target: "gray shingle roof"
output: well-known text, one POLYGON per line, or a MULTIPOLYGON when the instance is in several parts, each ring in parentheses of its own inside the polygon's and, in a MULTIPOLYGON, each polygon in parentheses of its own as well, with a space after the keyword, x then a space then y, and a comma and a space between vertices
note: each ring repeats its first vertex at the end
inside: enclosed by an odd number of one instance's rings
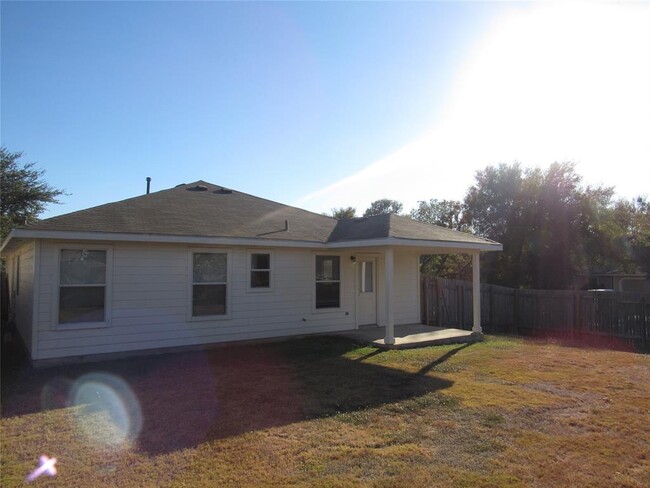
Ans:
POLYGON ((325 242, 337 223, 335 219, 232 190, 226 190, 221 187, 201 181, 172 188, 43 220, 26 227, 27 229, 65 231, 213 237, 236 237, 325 242), (285 231, 285 220, 289 221, 289 229, 285 231))
POLYGON ((435 241, 440 242, 458 242, 480 244, 499 244, 494 241, 467 233, 456 231, 448 228, 417 221, 410 218, 393 214, 384 214, 375 216, 340 220, 330 237, 329 242, 341 242, 368 239, 375 239, 392 237, 398 239, 435 241))
POLYGON ((94 232, 128 234, 247 238, 326 243, 380 239, 389 238, 473 244, 498 244, 487 239, 391 214, 360 218, 337 220, 332 218, 218 186, 201 181, 172 188, 39 221, 24 228, 29 230, 50 231, 94 232), (284 229, 288 220, 288 229, 284 229))

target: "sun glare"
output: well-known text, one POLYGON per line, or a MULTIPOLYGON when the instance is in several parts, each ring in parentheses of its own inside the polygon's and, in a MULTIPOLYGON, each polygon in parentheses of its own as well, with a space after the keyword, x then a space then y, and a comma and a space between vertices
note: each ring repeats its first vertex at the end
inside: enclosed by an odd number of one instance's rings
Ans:
POLYGON ((614 185, 621 196, 630 197, 644 191, 642 182, 650 180, 650 6, 637 4, 571 4, 544 4, 515 10, 497 21, 486 38, 479 41, 473 55, 458 72, 445 109, 428 131, 387 157, 370 165, 360 172, 302 199, 299 203, 320 210, 351 204, 362 210, 374 199, 385 197, 401 200, 407 209, 414 206, 417 200, 433 198, 462 198, 476 171, 492 163, 520 161, 524 164, 546 166, 555 161, 574 160, 587 183, 614 185))

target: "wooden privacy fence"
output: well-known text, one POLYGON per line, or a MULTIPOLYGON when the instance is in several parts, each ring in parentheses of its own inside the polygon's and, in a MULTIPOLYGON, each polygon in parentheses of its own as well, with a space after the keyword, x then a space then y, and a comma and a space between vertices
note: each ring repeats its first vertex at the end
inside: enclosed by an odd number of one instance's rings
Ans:
MULTIPOLYGON (((491 333, 501 332, 528 335, 544 335, 586 340, 620 342, 627 343, 641 349, 650 349, 650 296, 625 293, 563 290, 559 291, 517 289, 481 283, 481 322, 484 332, 491 333)), ((422 276, 421 287, 422 296, 421 303, 423 323, 445 327, 472 329, 472 282, 422 276)))

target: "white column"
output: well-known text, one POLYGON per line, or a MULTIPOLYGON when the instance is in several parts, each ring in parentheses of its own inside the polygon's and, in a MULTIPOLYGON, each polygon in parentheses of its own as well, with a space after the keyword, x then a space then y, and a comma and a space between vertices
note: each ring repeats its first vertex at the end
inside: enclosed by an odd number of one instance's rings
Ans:
POLYGON ((393 299, 393 287, 394 263, 393 248, 388 248, 385 252, 385 289, 386 313, 385 344, 391 345, 395 343, 394 332, 394 322, 393 299))
POLYGON ((472 332, 482 333, 481 323, 480 286, 480 251, 477 251, 472 254, 472 268, 473 300, 473 323, 472 332))

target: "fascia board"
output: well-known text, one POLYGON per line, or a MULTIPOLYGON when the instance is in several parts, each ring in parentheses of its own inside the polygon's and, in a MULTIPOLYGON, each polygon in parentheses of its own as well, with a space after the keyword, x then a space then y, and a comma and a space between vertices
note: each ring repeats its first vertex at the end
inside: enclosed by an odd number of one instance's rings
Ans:
POLYGON ((380 246, 415 247, 437 249, 485 251, 501 251, 504 247, 499 243, 476 243, 445 241, 438 241, 392 238, 382 238, 378 239, 366 240, 346 241, 329 243, 327 247, 334 248, 378 247, 380 246))
POLYGON ((166 235, 131 234, 91 232, 53 231, 22 229, 13 229, 3 245, 3 250, 12 238, 23 238, 69 240, 137 242, 168 243, 208 245, 229 245, 301 248, 341 249, 348 248, 389 246, 406 247, 418 247, 422 248, 476 251, 500 251, 504 248, 498 243, 477 243, 390 238, 385 238, 328 243, 309 241, 275 240, 252 238, 213 237, 166 235))
POLYGON ((304 248, 325 247, 325 243, 313 241, 299 241, 275 240, 252 238, 212 237, 172 235, 144 234, 111 233, 95 232, 55 231, 21 229, 15 229, 12 233, 14 238, 23 238, 67 240, 102 241, 140 242, 212 245, 237 245, 283 247, 297 247, 304 248))

